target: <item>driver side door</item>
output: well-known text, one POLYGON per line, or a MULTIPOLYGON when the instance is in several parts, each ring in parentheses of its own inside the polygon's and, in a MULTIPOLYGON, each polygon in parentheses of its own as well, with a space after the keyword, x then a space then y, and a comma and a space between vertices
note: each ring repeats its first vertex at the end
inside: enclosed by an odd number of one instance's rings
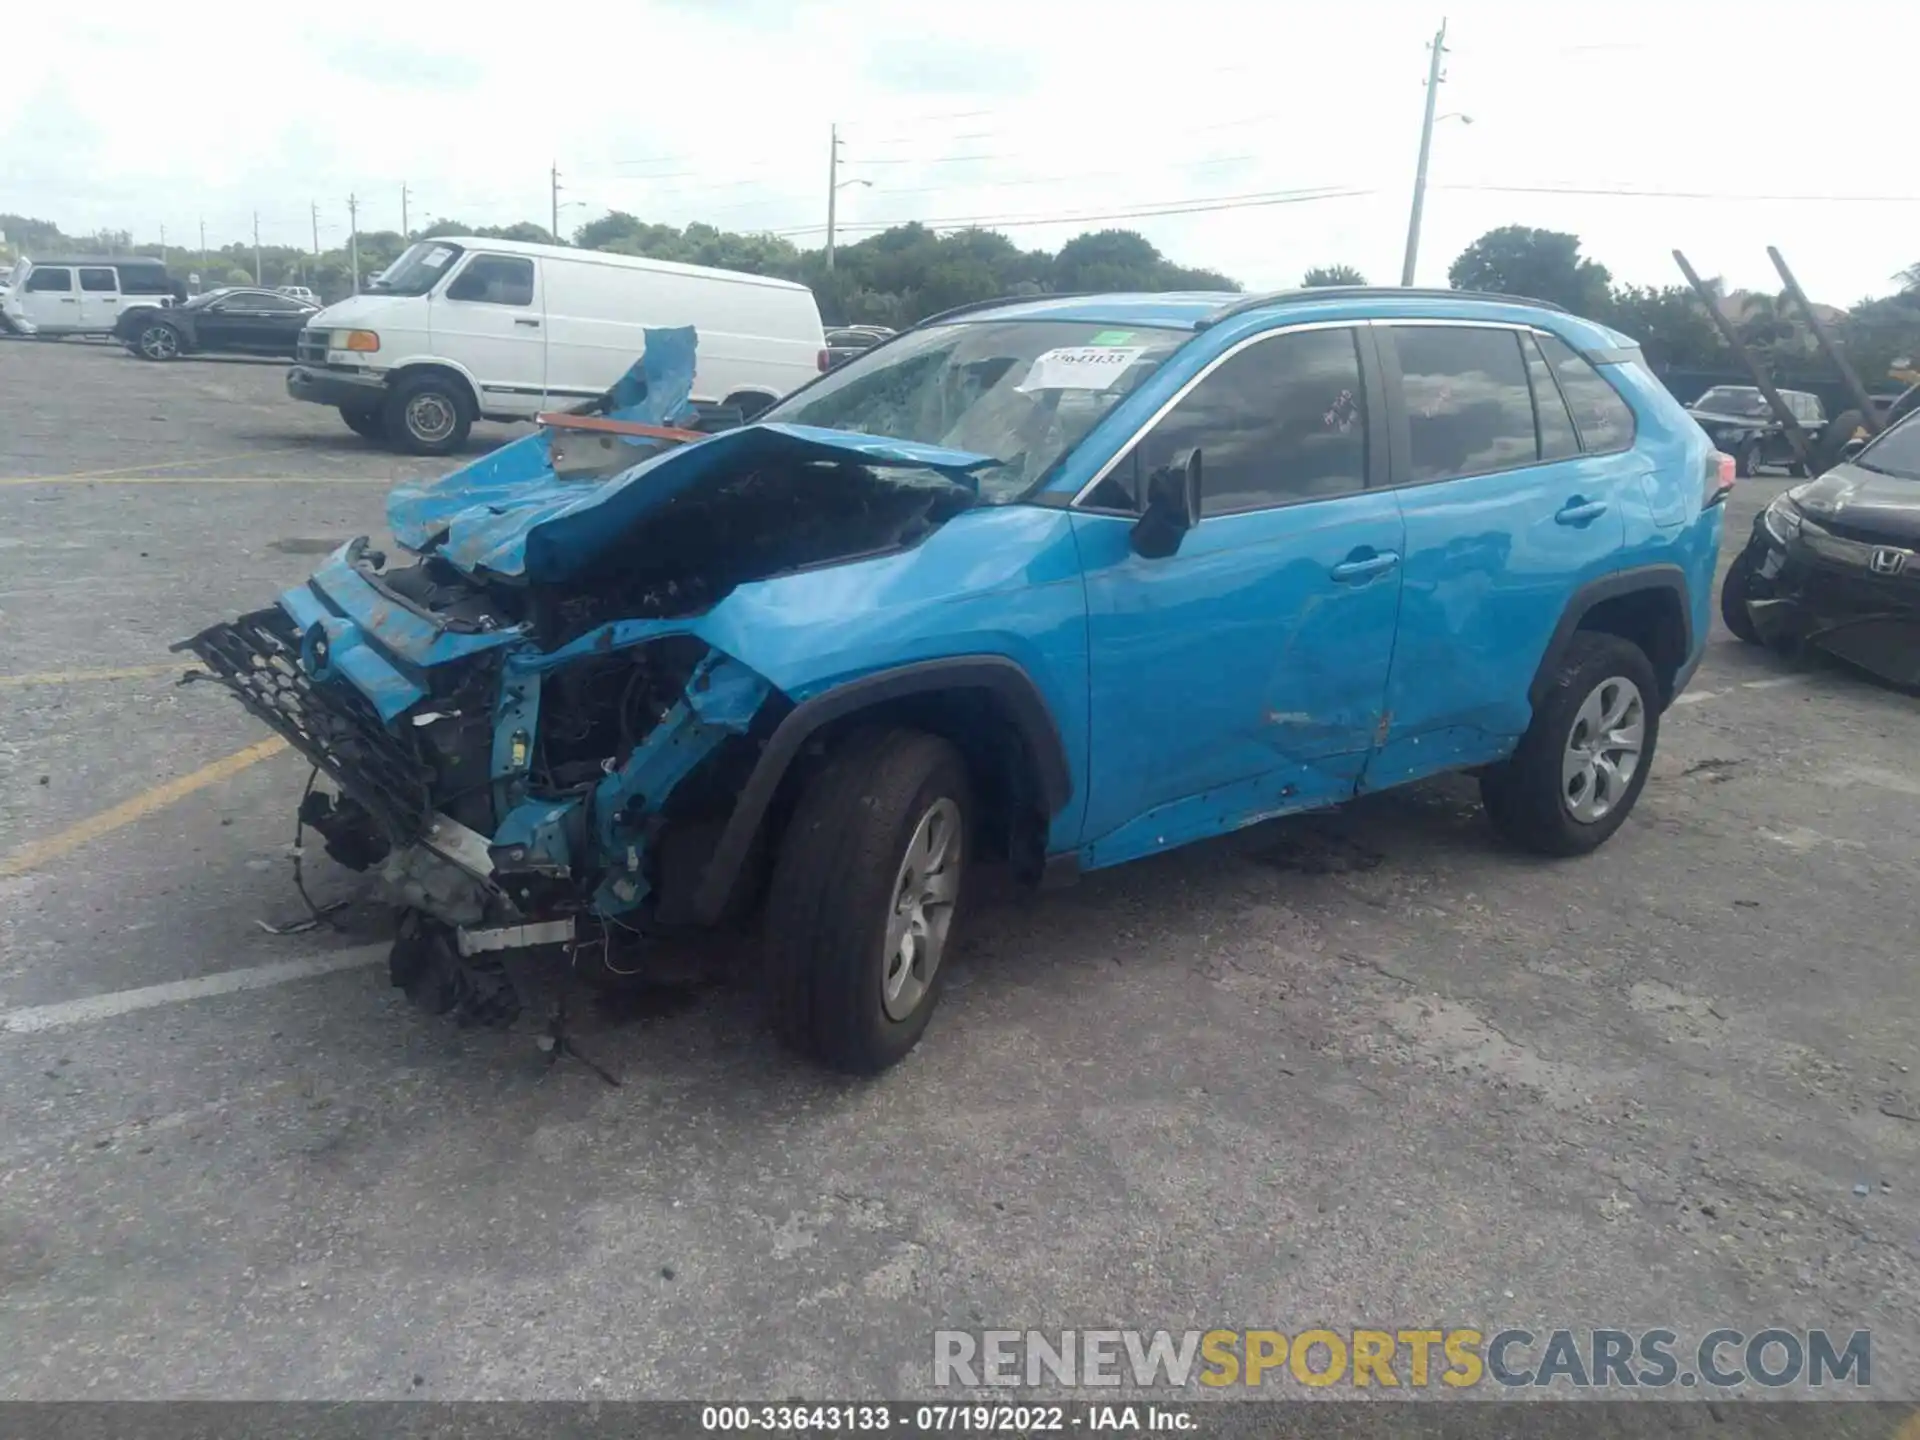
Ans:
POLYGON ((1078 500, 1073 518, 1087 591, 1091 675, 1090 786, 1081 860, 1091 869, 1352 795, 1380 727, 1397 622, 1404 526, 1395 496, 1382 488, 1388 472, 1378 367, 1367 329, 1344 323, 1300 326, 1241 339, 1185 384, 1078 500), (1147 475, 1202 452, 1202 516, 1167 558, 1143 558, 1130 544, 1147 475))

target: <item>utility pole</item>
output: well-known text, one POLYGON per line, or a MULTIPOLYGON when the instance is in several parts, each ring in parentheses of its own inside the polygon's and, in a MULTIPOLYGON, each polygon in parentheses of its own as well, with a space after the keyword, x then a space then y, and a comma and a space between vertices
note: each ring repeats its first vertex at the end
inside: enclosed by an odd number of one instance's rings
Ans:
POLYGON ((350 195, 347 202, 350 216, 350 257, 353 293, 357 295, 361 290, 357 246, 357 197, 350 195))
POLYGON ((161 253, 160 258, 164 269, 167 263, 167 254, 166 231, 163 223, 159 227, 159 234, 161 253))
POLYGON ((204 285, 207 268, 207 254, 204 219, 199 221, 199 270, 201 278, 200 284, 204 285))
POLYGON ((258 214, 256 210, 253 214, 253 230, 255 258, 254 275, 256 286, 261 286, 263 282, 258 214))
POLYGON ((403 240, 410 240, 411 235, 408 215, 409 211, 409 191, 407 185, 403 182, 401 195, 402 211, 402 232, 403 240))
POLYGON ((1446 24, 1444 19, 1430 46, 1431 54, 1424 116, 1401 282, 1402 286, 1412 286, 1414 281, 1431 142, 1434 128, 1438 86, 1445 79, 1442 68, 1445 49, 1446 24))
POLYGON ((312 224, 312 247, 314 256, 317 260, 321 252, 318 231, 318 207, 317 202, 313 202, 310 207, 312 224))
POLYGON ((550 170, 551 210, 550 232, 555 243, 560 243, 558 224, 560 184, 560 173, 557 168, 557 159, 550 170))
POLYGON ((830 148, 829 181, 824 264, 827 271, 832 273, 834 266, 836 211, 838 186, 837 169, 840 144, 836 124, 830 127, 830 148))

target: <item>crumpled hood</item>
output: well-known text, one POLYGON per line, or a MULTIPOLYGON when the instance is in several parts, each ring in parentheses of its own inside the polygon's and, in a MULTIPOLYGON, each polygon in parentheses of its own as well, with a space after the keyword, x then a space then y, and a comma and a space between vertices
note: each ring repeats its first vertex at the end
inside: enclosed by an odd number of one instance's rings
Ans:
POLYGON ((1907 547, 1920 541, 1920 481, 1884 474, 1848 462, 1789 492, 1794 502, 1814 523, 1841 524, 1852 530, 1907 547))
MULTIPOLYGON (((761 424, 735 429, 655 455, 603 481, 560 481, 552 471, 545 434, 529 436, 437 481, 396 487, 388 499, 388 526, 402 546, 440 555, 464 572, 549 583, 586 570, 649 513, 704 484, 722 483, 770 463, 851 460, 878 467, 921 467, 974 489, 973 471, 999 463, 993 457, 883 437, 787 424, 761 424)), ((614 392, 613 418, 668 425, 685 410, 693 372, 694 330, 649 330, 643 359, 614 392), (635 371, 645 380, 645 396, 629 406, 618 403, 636 393, 635 371)))

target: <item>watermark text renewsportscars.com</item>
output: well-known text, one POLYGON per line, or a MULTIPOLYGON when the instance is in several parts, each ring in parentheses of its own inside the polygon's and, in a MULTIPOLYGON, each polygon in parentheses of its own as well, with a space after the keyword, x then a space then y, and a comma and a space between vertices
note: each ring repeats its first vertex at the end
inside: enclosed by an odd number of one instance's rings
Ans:
POLYGON ((1871 1383, 1871 1332, 1771 1327, 1751 1331, 1721 1327, 1691 1337, 1667 1328, 1558 1328, 1549 1330, 1448 1328, 1156 1331, 1104 1329, 935 1331, 932 1382, 937 1387, 1023 1387, 1240 1388, 1463 1389, 1488 1386, 1566 1390, 1774 1390, 1795 1386, 1866 1389, 1871 1383))

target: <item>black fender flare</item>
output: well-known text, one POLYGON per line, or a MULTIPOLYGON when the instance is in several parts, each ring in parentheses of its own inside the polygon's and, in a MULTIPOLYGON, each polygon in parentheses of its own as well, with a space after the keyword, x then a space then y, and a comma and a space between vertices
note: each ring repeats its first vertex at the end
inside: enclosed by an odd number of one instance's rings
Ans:
POLYGON ((1041 799, 1049 816, 1063 808, 1071 796, 1071 775, 1060 733, 1051 710, 1029 673, 1015 661, 996 655, 969 655, 918 662, 870 674, 836 687, 795 706, 776 727, 743 787, 702 875, 692 908, 700 921, 711 925, 723 912, 754 839, 784 777, 804 746, 824 725, 880 704, 914 694, 956 689, 987 690, 1005 703, 1033 758, 1041 799))
POLYGON ((1680 566, 1670 563, 1658 563, 1622 570, 1585 583, 1570 597, 1552 634, 1529 689, 1529 699, 1536 708, 1541 704, 1551 684, 1552 677, 1583 620, 1599 603, 1626 595, 1652 590, 1670 591, 1678 604, 1682 627, 1682 666, 1694 651, 1693 620, 1686 573, 1680 566))

